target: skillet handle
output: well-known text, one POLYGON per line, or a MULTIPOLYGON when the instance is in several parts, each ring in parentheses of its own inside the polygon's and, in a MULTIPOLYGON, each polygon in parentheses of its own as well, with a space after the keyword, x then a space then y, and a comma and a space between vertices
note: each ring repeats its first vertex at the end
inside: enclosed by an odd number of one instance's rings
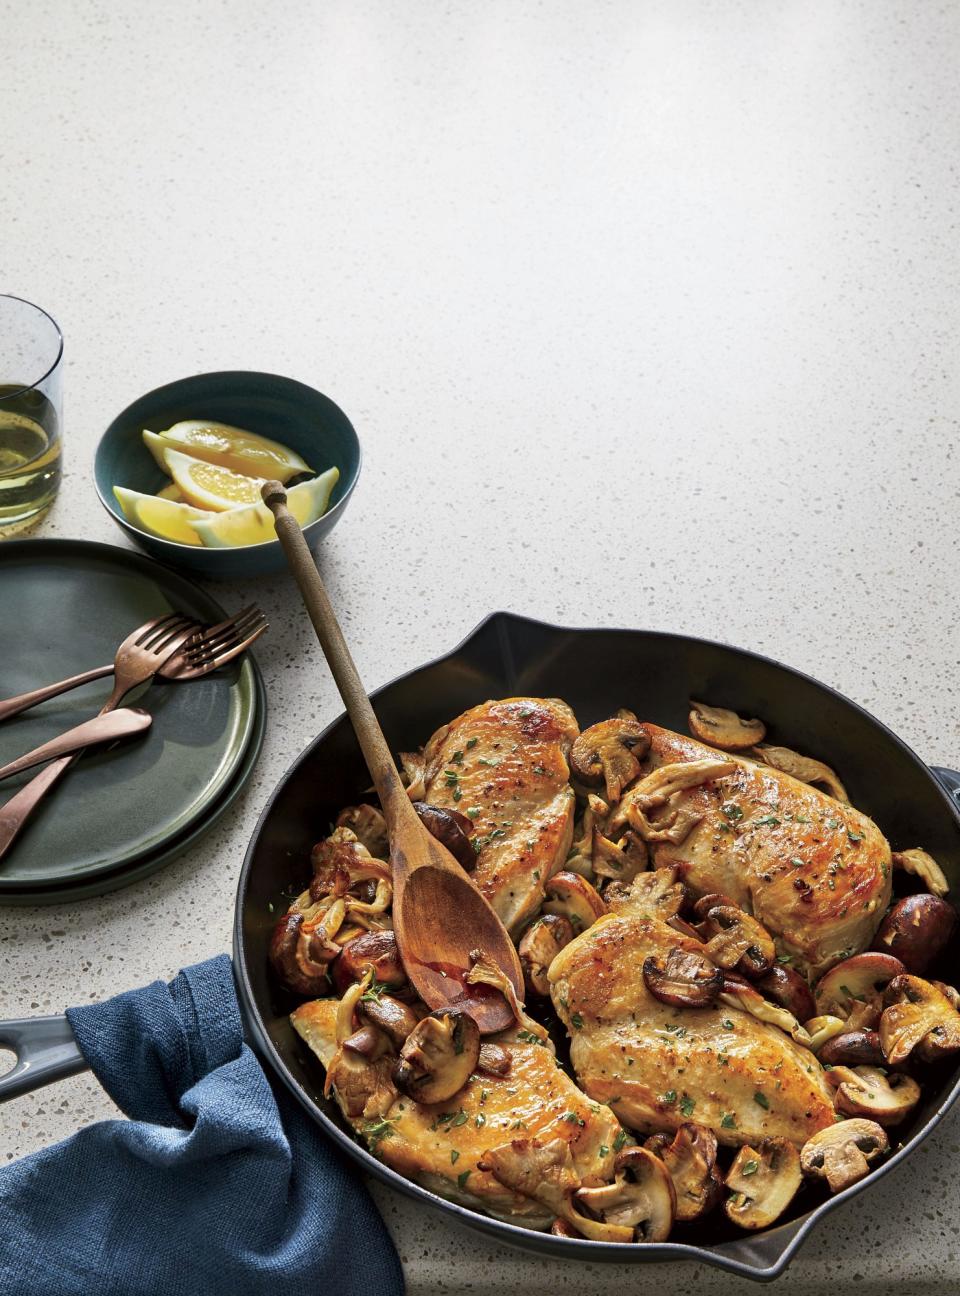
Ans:
POLYGON ((947 768, 931 766, 932 771, 960 810, 960 773, 947 768))
POLYGON ((12 1049, 18 1059, 12 1070, 0 1076, 0 1102, 22 1095, 45 1085, 88 1069, 88 1065, 78 1045, 65 1014, 0 1022, 0 1045, 12 1049))

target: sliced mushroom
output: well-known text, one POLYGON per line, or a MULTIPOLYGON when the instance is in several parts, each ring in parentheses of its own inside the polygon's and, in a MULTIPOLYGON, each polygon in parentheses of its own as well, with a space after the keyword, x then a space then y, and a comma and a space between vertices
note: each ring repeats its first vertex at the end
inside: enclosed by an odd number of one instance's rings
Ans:
POLYGON ((876 998, 887 984, 905 971, 903 964, 892 955, 875 952, 867 952, 852 957, 837 964, 822 977, 815 988, 815 996, 819 1013, 848 1018, 857 1004, 866 1004, 876 998))
POLYGON ((819 1059, 824 1066, 836 1067, 866 1065, 884 1065, 885 1059, 878 1032, 874 1030, 858 1030, 852 1031, 842 1030, 825 1042, 817 1052, 819 1059))
POLYGON ((936 860, 925 851, 919 848, 893 853, 892 858, 893 866, 919 877, 930 892, 939 897, 945 896, 949 890, 948 880, 936 860))
POLYGON ((826 1073, 827 1082, 836 1089, 835 1102, 837 1110, 848 1115, 867 1117, 885 1127, 901 1123, 917 1103, 921 1095, 920 1087, 915 1080, 904 1074, 889 1076, 876 1066, 860 1066, 853 1068, 843 1065, 831 1067, 826 1073))
POLYGON ((682 804, 671 806, 669 801, 655 820, 649 819, 645 812, 634 806, 629 811, 628 818, 636 834, 648 844, 667 843, 679 845, 685 842, 694 828, 701 822, 703 815, 691 806, 682 804))
POLYGON ((908 973, 922 975, 946 947, 957 925, 957 913, 949 902, 934 894, 921 893, 905 897, 894 904, 884 918, 873 941, 873 949, 893 955, 899 959, 908 973))
POLYGON ((406 974, 399 954, 395 934, 387 930, 368 932, 345 945, 332 967, 334 983, 338 992, 342 994, 352 982, 360 980, 366 970, 372 970, 376 981, 382 986, 395 990, 402 988, 407 984, 406 974))
POLYGON ((615 840, 606 837, 598 826, 592 829, 592 848, 591 855, 593 870, 596 875, 628 883, 639 873, 647 869, 649 862, 649 853, 643 840, 631 830, 622 834, 615 840))
POLYGON ((615 1160, 615 1183, 601 1187, 581 1188, 576 1194, 577 1202, 609 1224, 625 1226, 631 1230, 633 1240, 640 1242, 663 1242, 669 1235, 676 1207, 676 1196, 671 1176, 664 1163, 644 1147, 630 1147, 622 1150, 615 1160))
POLYGON ((790 1204, 802 1182, 800 1156, 795 1145, 785 1138, 770 1138, 760 1142, 757 1149, 745 1144, 739 1150, 727 1174, 725 1184, 732 1192, 725 1205, 726 1215, 741 1228, 753 1230, 767 1227, 780 1217, 790 1204))
POLYGON ((817 786, 838 801, 849 804, 849 798, 844 786, 834 771, 822 762, 799 754, 788 748, 764 744, 760 744, 753 750, 756 757, 764 763, 801 781, 810 785, 817 786))
POLYGON ((528 993, 541 996, 549 996, 549 984, 547 970, 558 952, 574 938, 573 926, 565 915, 550 912, 545 914, 531 925, 520 940, 518 951, 528 993))
POLYGON ((478 1063, 478 1069, 483 1072, 501 1077, 505 1076, 509 1073, 512 1062, 512 1055, 507 1049, 500 1045, 488 1042, 482 1042, 480 1047, 478 1063))
POLYGON ((565 916, 568 920, 575 935, 587 930, 596 920, 607 912, 607 905, 594 887, 585 878, 568 871, 562 871, 553 875, 545 885, 546 899, 542 906, 543 912, 565 916))
POLYGON ((454 1008, 443 1008, 435 1011, 421 1021, 406 1039, 392 1074, 395 1085, 415 1101, 427 1104, 449 1100, 462 1089, 477 1065, 480 1047, 480 1034, 476 1022, 466 1013, 454 1008))
POLYGON ((688 723, 691 733, 701 741, 722 750, 734 752, 743 751, 762 742, 766 734, 766 727, 760 719, 744 719, 732 710, 711 706, 691 699, 688 723))
POLYGON ((523 1029, 527 1036, 534 1035, 554 1054, 555 1049, 547 1031, 543 1025, 526 1014, 523 1005, 518 998, 513 984, 500 967, 481 949, 470 951, 471 967, 464 979, 466 984, 486 984, 500 991, 513 1011, 517 1026, 523 1029))
POLYGON ((676 1204, 675 1218, 680 1221, 688 1221, 703 1216, 717 1204, 722 1195, 723 1179, 716 1167, 717 1139, 710 1129, 692 1122, 686 1122, 678 1128, 672 1140, 669 1134, 655 1135, 645 1141, 644 1146, 662 1159, 671 1176, 674 1185, 676 1204))
POLYGON ((800 1152, 801 1168, 806 1175, 826 1179, 832 1193, 841 1192, 869 1174, 871 1163, 879 1159, 889 1148, 888 1136, 880 1125, 869 1119, 848 1119, 820 1131, 805 1143, 800 1152))
POLYGON ((399 757, 402 765, 407 794, 411 801, 421 801, 426 794, 426 770, 427 764, 426 757, 423 751, 416 752, 400 752, 399 757))
POLYGON ((586 784, 593 785, 603 781, 608 804, 619 800, 623 789, 640 774, 640 760, 649 749, 650 740, 646 732, 635 719, 615 718, 594 725, 583 731, 574 742, 570 754, 570 764, 573 774, 586 784))
POLYGON ((756 977, 768 972, 774 963, 776 951, 773 939, 757 920, 740 909, 718 904, 708 911, 704 920, 704 933, 707 937, 706 953, 713 963, 725 969, 737 968, 746 976, 756 977))
POLYGON ((784 1007, 801 1023, 816 1015, 816 1005, 814 997, 805 979, 793 969, 777 963, 754 984, 761 994, 784 1007))
POLYGON ((303 914, 292 910, 280 918, 275 926, 270 945, 269 956, 272 967, 285 986, 296 994, 311 998, 319 996, 329 989, 327 974, 329 963, 327 959, 315 960, 310 957, 308 939, 303 931, 303 914))
POLYGON ((472 820, 459 812, 427 804, 416 799, 412 804, 421 821, 433 837, 441 843, 465 870, 469 872, 476 866, 477 852, 470 838, 473 828, 472 820))
POLYGON ((387 1036, 395 1048, 399 1049, 418 1024, 420 1017, 411 1006, 391 996, 384 994, 371 995, 368 993, 358 1004, 358 1015, 375 1026, 387 1036))
POLYGON ((647 956, 642 965, 643 980, 651 995, 660 1002, 673 1006, 706 1007, 715 1004, 724 987, 724 976, 722 970, 711 962, 705 955, 675 947, 670 950, 662 963, 656 956, 647 956))
POLYGON ((581 1184, 574 1165, 569 1142, 561 1137, 544 1143, 531 1139, 514 1140, 510 1143, 485 1152, 477 1167, 492 1174, 497 1181, 509 1189, 545 1205, 559 1218, 572 1225, 582 1236, 595 1241, 630 1243, 633 1239, 633 1228, 627 1225, 596 1220, 578 1211, 574 1198, 581 1184))
POLYGON ((583 1238, 583 1234, 571 1224, 565 1220, 558 1217, 552 1223, 549 1231, 551 1235, 566 1238, 583 1238))
POLYGON ((847 1022, 843 1019, 833 1015, 825 1014, 806 1020, 803 1025, 809 1037, 808 1047, 815 1053, 819 1055, 825 1045, 831 1040, 848 1030, 847 1022))
POLYGON ((960 1015, 951 1002, 934 984, 910 975, 901 975, 891 981, 884 992, 884 1007, 879 1026, 879 1036, 885 1057, 891 1065, 898 1065, 913 1055, 930 1063, 960 1050, 960 1015))
POLYGON ((649 811, 662 807, 677 793, 714 780, 733 772, 737 767, 734 761, 709 758, 700 761, 676 762, 660 766, 631 787, 623 797, 607 824, 608 833, 618 832, 629 825, 643 837, 651 828, 647 815, 649 811))
POLYGON ((710 909, 720 906, 735 908, 739 908, 735 901, 722 893, 715 892, 706 894, 697 899, 693 906, 693 913, 698 922, 704 922, 710 909))
POLYGON ((948 1000, 954 1008, 960 1012, 960 992, 956 988, 936 979, 932 983, 948 1000))
POLYGON ((811 1038, 808 1032, 793 1016, 789 1011, 777 1004, 772 1003, 740 978, 731 979, 731 973, 724 973, 724 989, 719 1001, 729 1006, 749 1013, 758 1020, 777 1026, 788 1034, 797 1042, 809 1048, 811 1043, 811 1038))
POLYGON ((343 1042, 343 1049, 355 1053, 369 1060, 374 1060, 390 1051, 390 1043, 386 1036, 372 1025, 366 1025, 359 1028, 343 1042))
POLYGON ((370 804, 359 804, 342 809, 336 820, 336 826, 349 828, 373 858, 380 860, 388 859, 389 849, 386 822, 380 810, 370 804))

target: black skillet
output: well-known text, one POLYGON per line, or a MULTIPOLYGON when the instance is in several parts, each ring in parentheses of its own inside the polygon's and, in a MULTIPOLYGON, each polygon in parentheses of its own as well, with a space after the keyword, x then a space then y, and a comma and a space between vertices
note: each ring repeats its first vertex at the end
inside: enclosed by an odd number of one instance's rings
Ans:
MULTIPOLYGON (((823 759, 838 770, 855 804, 875 820, 897 850, 921 845, 938 860, 955 890, 960 889, 960 773, 928 767, 888 729, 838 693, 800 673, 744 650, 683 636, 644 631, 557 628, 503 612, 489 617, 454 652, 389 684, 373 695, 381 724, 393 750, 414 748, 451 717, 486 698, 519 695, 563 697, 585 727, 625 705, 642 717, 684 732, 690 696, 764 718, 771 740, 823 759)), ((290 1027, 287 1015, 297 1003, 278 987, 268 968, 267 951, 271 930, 288 897, 300 891, 309 876, 309 847, 327 832, 339 809, 357 799, 370 783, 351 726, 343 715, 305 749, 279 784, 256 825, 241 872, 235 918, 234 964, 238 990, 252 1045, 332 1139, 368 1173, 457 1220, 526 1251, 564 1258, 628 1263, 679 1259, 698 1260, 752 1279, 770 1280, 783 1271, 816 1222, 839 1203, 861 1192, 908 1155, 933 1130, 960 1092, 960 1067, 941 1071, 929 1085, 910 1122, 896 1131, 895 1151, 871 1177, 831 1199, 810 1186, 801 1190, 786 1221, 760 1234, 743 1234, 718 1214, 700 1225, 678 1226, 670 1243, 623 1246, 556 1237, 520 1228, 449 1202, 407 1180, 379 1162, 358 1143, 331 1102, 322 1097, 323 1072, 290 1027)), ((0 1100, 83 1068, 63 1018, 0 1024, 0 1041, 18 1051, 18 1066, 0 1081, 0 1100)))

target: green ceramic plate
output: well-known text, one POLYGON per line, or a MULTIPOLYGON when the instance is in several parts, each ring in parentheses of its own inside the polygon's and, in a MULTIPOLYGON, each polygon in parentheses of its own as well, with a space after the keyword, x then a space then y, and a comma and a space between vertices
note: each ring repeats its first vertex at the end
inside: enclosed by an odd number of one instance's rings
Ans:
POLYGON ((226 791, 209 812, 184 833, 172 839, 158 851, 142 858, 124 868, 101 874, 72 883, 46 887, 10 889, 0 892, 0 906, 28 906, 61 904, 97 897, 140 881, 162 868, 187 851, 220 819, 237 798, 249 779, 261 749, 266 725, 265 693, 260 672, 254 668, 256 699, 254 729, 237 773, 226 791))
MULTIPOLYGON (((255 728, 259 700, 255 667, 249 655, 241 663, 201 680, 179 685, 159 680, 127 698, 150 711, 154 723, 146 737, 105 752, 85 756, 44 801, 0 867, 0 893, 76 885, 161 855, 209 815, 237 776, 255 728)), ((176 609, 207 622, 222 620, 224 609, 190 581, 143 556, 102 544, 79 541, 27 540, 0 544, 0 696, 6 696, 108 662, 122 638, 146 619, 176 609)), ((109 678, 61 696, 0 725, 0 762, 6 761, 94 714, 110 691, 109 678)), ((31 777, 28 773, 0 785, 3 800, 31 777)))

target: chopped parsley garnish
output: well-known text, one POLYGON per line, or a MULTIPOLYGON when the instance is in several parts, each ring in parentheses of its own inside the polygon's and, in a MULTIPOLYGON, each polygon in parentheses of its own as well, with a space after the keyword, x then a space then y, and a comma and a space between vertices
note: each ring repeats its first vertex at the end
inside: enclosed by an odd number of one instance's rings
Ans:
POLYGON ((756 1173, 759 1167, 759 1163, 755 1160, 747 1160, 741 1168, 741 1173, 745 1175, 751 1175, 756 1173))
POLYGON ((533 715, 533 709, 528 707, 523 707, 519 712, 520 717, 525 719, 533 715))
POLYGON ((798 857, 792 857, 790 861, 791 867, 796 868, 802 868, 804 865, 804 861, 798 857))
POLYGON ((619 1152, 623 1147, 626 1144, 628 1136, 626 1132, 621 1129, 617 1133, 613 1142, 613 1148, 614 1152, 619 1152))
POLYGON ((471 806, 466 809, 467 816, 473 819, 480 815, 483 807, 477 806, 471 806))
POLYGON ((525 1042, 546 1047, 548 1042, 531 1031, 524 1029, 516 1031, 516 1039, 525 1042))
POLYGON ((788 955, 780 955, 776 957, 778 963, 784 965, 789 965, 792 961, 792 956, 788 955))
POLYGON ((466 749, 470 750, 476 746, 479 740, 475 737, 472 737, 467 740, 466 745, 466 749))
POLYGON ((581 1127, 585 1127, 585 1121, 578 1115, 576 1111, 570 1110, 562 1114, 561 1119, 567 1123, 576 1124, 581 1127))
POLYGON ((757 826, 779 826, 780 821, 776 816, 771 814, 756 820, 757 826))
POLYGON ((478 763, 486 767, 496 768, 500 762, 498 758, 491 759, 484 757, 478 758, 478 763))
POLYGON ((676 1091, 671 1089, 667 1091, 661 1096, 661 1100, 666 1104, 671 1105, 676 1102, 677 1096, 676 1091))
POLYGON ((463 750, 456 750, 453 754, 451 759, 453 764, 462 764, 464 756, 463 750))
POLYGON ((601 1144, 599 1148, 599 1153, 602 1158, 608 1155, 610 1149, 607 1145, 601 1144))
POLYGON ((721 1112, 721 1128, 732 1129, 737 1127, 733 1113, 725 1112, 721 1112))
POLYGON ((769 1101, 765 1094, 759 1091, 754 1093, 754 1100, 759 1106, 765 1110, 769 1110, 769 1101))
POLYGON ((474 1118, 474 1123, 476 1128, 482 1128, 486 1123, 486 1116, 482 1113, 478 1113, 474 1118))
POLYGON ((459 1158, 460 1154, 458 1150, 452 1149, 450 1152, 450 1156, 451 1164, 455 1164, 459 1158))
POLYGON ((854 832, 848 829, 847 834, 848 841, 852 844, 858 844, 862 839, 862 835, 854 832))
POLYGON ((541 775, 541 776, 546 774, 546 769, 541 763, 532 767, 532 772, 537 775, 541 775))
POLYGON ((380 997, 383 992, 389 988, 388 984, 380 982, 374 977, 370 985, 361 997, 361 1002, 367 1002, 380 1003, 380 997))
POLYGON ((464 1188, 466 1184, 471 1172, 467 1170, 458 1175, 457 1178, 458 1187, 462 1189, 464 1188))
POLYGON ((721 805, 721 811, 728 820, 733 823, 739 822, 743 817, 743 809, 735 802, 726 802, 721 805))
POLYGON ((723 1019, 722 1025, 727 1029, 734 1029, 734 1023, 729 1019, 723 1019))
POLYGON ((444 778, 447 787, 456 787, 459 778, 459 774, 456 770, 444 770, 444 778))
POLYGON ((453 793, 453 798, 454 802, 459 802, 463 794, 459 786, 455 786, 453 793))
POLYGON ((584 1023, 581 1015, 577 1011, 571 1015, 571 1024, 576 1030, 582 1029, 584 1023))
POLYGON ((687 1095, 680 1099, 679 1105, 681 1113, 686 1117, 691 1117, 696 1105, 696 1101, 687 1095))
POLYGON ((383 1118, 368 1121, 362 1129, 372 1151, 376 1152, 381 1141, 390 1136, 395 1132, 392 1127, 399 1117, 389 1119, 383 1118))

